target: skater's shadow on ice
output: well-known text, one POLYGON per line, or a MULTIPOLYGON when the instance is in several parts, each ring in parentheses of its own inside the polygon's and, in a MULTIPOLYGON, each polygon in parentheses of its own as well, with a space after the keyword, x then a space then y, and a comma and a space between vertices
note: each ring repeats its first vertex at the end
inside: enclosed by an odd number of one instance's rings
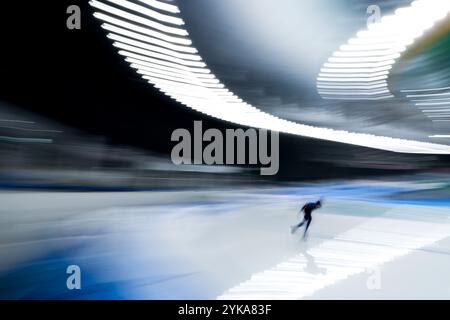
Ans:
POLYGON ((303 270, 304 271, 311 274, 315 275, 326 274, 327 270, 326 268, 323 268, 318 265, 314 256, 309 253, 308 252, 308 246, 306 245, 301 247, 301 254, 305 257, 306 261, 306 265, 303 270))

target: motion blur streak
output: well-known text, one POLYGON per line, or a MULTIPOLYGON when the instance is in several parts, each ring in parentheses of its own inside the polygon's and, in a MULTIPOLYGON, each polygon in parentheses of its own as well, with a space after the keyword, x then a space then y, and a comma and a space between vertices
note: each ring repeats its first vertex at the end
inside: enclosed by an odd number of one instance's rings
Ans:
MULTIPOLYGON (((36 11, 18 1, 7 2, 17 9, 6 10, 3 42, 7 58, 0 60, 2 84, 0 95, 0 300, 7 299, 141 299, 159 300, 234 299, 450 299, 450 59, 450 15, 421 37, 401 46, 392 34, 376 44, 363 37, 355 37, 324 65, 332 53, 366 25, 368 0, 103 0, 79 1, 80 15, 72 0, 62 0, 58 18, 44 21, 56 24, 51 50, 34 50, 30 56, 30 48, 48 48, 34 19, 42 2, 34 1, 36 11), (291 226, 301 223, 300 207, 321 198, 323 206, 314 211, 306 242, 301 228, 292 235, 291 226), (391 92, 396 98, 370 101, 346 94, 354 90, 366 93, 369 100, 391 92), (276 175, 261 175, 261 168, 269 165, 275 159, 279 169, 276 175), (281 131, 273 139, 251 127, 281 131), (321 98, 316 89, 327 93, 341 90, 332 100, 321 98), (318 74, 329 81, 316 87, 318 74), (34 81, 26 81, 24 74, 34 75, 34 81), (360 51, 351 51, 352 46, 362 46, 360 51), (62 58, 61 63, 54 63, 55 56, 62 58), (381 55, 365 56, 370 51, 381 55)), ((379 1, 382 14, 393 14, 397 8, 407 6, 414 0, 379 1)))
MULTIPOLYGON (((397 152, 435 154, 450 154, 450 146, 432 143, 344 131, 305 125, 281 119, 260 110, 245 102, 225 88, 224 84, 205 84, 204 79, 193 74, 188 80, 182 75, 174 77, 152 70, 139 68, 139 64, 134 64, 139 74, 150 83, 167 95, 184 105, 210 116, 241 125, 265 129, 308 137, 362 146, 397 152), (187 94, 180 94, 180 91, 187 94)), ((160 61, 164 63, 184 67, 196 67, 201 69, 206 67, 200 56, 193 54, 189 55, 180 53, 176 50, 160 47, 161 43, 152 39, 150 32, 145 32, 149 37, 144 39, 152 45, 135 40, 109 33, 108 38, 115 40, 113 45, 121 50, 118 53, 126 57, 148 62, 160 61)), ((155 22, 151 14, 144 18, 128 12, 137 9, 131 1, 112 1, 117 7, 106 4, 100 1, 95 0, 90 2, 91 6, 106 13, 93 13, 96 18, 112 24, 116 24, 117 20, 107 14, 114 15, 128 21, 119 22, 121 26, 127 28, 133 24, 141 24, 165 32, 183 36, 188 40, 188 31, 179 27, 166 26, 158 17, 155 22)), ((351 63, 356 61, 366 63, 371 67, 373 61, 378 66, 387 60, 397 58, 399 54, 388 54, 382 58, 372 57, 346 58, 330 58, 331 62, 341 59, 351 63)), ((387 75, 362 79, 354 78, 358 82, 365 81, 369 84, 373 81, 384 80, 387 75)), ((156 0, 146 3, 150 6, 164 3, 156 0)), ((430 10, 430 19, 436 19, 434 10, 430 10)), ((141 26, 136 25, 133 30, 139 32, 143 30, 141 26)), ((383 28, 374 27, 375 33, 381 32, 383 28)), ((442 6, 438 5, 440 16, 444 11, 442 6)), ((423 7, 422 1, 418 1, 415 6, 423 7)), ((343 78, 330 78, 339 81, 348 81, 343 78)), ((136 35, 129 33, 126 35, 136 39, 136 35)))

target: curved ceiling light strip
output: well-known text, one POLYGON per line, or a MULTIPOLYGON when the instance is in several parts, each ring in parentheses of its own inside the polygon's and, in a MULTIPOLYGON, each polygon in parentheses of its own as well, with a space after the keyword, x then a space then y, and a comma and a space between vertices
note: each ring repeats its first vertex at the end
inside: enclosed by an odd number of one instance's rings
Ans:
POLYGON ((357 33, 356 37, 352 38, 329 58, 322 68, 317 78, 317 89, 322 98, 327 99, 356 100, 380 100, 394 97, 389 90, 387 80, 392 66, 406 49, 412 43, 437 22, 443 19, 450 11, 450 1, 442 0, 416 0, 408 7, 397 9, 393 15, 385 16, 377 23, 371 24, 368 29, 357 33), (371 86, 377 83, 377 90, 371 90, 371 86))
MULTIPOLYGON (((204 114, 240 125, 265 129, 302 136, 397 152, 412 153, 450 154, 450 146, 438 144, 343 131, 304 125, 281 119, 266 113, 245 102, 227 89, 211 72, 192 46, 186 30, 179 21, 172 19, 179 11, 175 5, 156 0, 121 1, 117 0, 91 0, 90 5, 99 11, 93 14, 98 19, 103 21, 102 28, 108 31, 108 38, 114 41, 113 45, 119 49, 118 53, 146 80, 165 94, 184 105, 204 114), (159 10, 158 15, 150 14, 148 10, 159 10)), ((380 82, 368 83, 376 89, 380 82)), ((383 65, 380 65, 380 72, 384 72, 383 65)))
POLYGON ((401 90, 401 92, 406 94, 406 98, 410 99, 410 100, 423 114, 429 118, 434 122, 446 122, 450 121, 450 87, 443 87, 441 88, 419 89, 415 89, 401 90))

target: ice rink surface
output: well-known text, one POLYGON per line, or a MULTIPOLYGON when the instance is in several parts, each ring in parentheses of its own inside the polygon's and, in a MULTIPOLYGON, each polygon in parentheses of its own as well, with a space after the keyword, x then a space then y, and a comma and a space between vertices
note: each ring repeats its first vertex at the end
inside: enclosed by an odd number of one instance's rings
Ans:
POLYGON ((387 299, 450 299, 450 198, 447 187, 431 183, 388 183, 359 181, 352 183, 335 183, 282 187, 160 192, 115 192, 91 193, 59 192, 1 192, 0 199, 0 298, 5 299, 387 299), (322 209, 315 211, 307 241, 302 240, 303 229, 292 236, 288 229, 302 217, 297 214, 304 201, 313 201, 322 196, 325 200, 322 209), (81 270, 81 290, 67 290, 68 265, 78 265, 81 270), (430 191, 435 197, 424 197, 423 192, 430 191))

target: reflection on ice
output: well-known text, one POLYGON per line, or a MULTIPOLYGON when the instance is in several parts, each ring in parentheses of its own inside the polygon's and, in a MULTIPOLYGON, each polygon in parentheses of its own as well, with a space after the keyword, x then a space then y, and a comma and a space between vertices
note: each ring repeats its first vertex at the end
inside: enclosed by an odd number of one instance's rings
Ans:
MULTIPOLYGON (((382 266, 385 263, 450 236, 450 224, 444 220, 433 222, 395 219, 391 216, 396 214, 395 209, 381 217, 374 218, 326 241, 283 262, 268 270, 254 274, 250 279, 230 289, 217 299, 299 299, 307 297, 317 291, 356 274, 369 271, 382 266)), ((424 213, 421 209, 416 209, 416 214, 418 218, 424 213)))

